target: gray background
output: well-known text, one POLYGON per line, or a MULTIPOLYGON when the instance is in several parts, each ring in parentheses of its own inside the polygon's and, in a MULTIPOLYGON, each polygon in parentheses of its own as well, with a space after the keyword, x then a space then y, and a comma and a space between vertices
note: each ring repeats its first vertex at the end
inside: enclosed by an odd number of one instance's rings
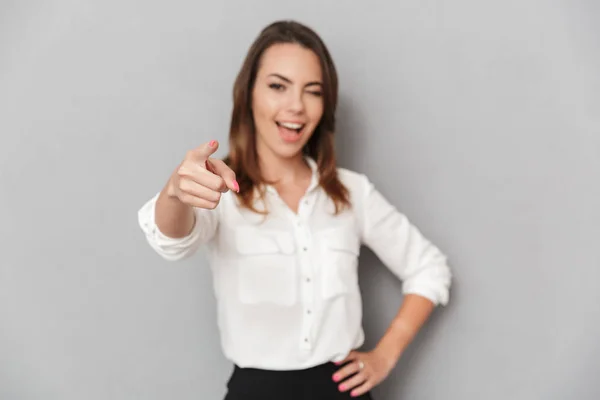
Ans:
MULTIPOLYGON (((247 48, 263 26, 278 18, 295 18, 317 29, 331 49, 340 73, 339 146, 341 165, 364 173, 450 257, 455 278, 450 305, 437 311, 390 376, 375 392, 378 399, 592 400, 600 398, 600 259, 595 247, 600 236, 600 27, 600 4, 595 1, 436 1, 422 0, 344 2, 316 0, 292 2, 268 1, 1 1, 0 11, 0 400, 220 399, 231 367, 220 353, 209 272, 202 255, 177 265, 162 261, 147 246, 137 225, 137 209, 161 187, 186 150, 213 138, 227 140, 233 81, 247 48)), ((365 296, 365 322, 369 349, 382 334, 401 303, 400 285, 368 250, 362 257, 361 283, 365 296)))

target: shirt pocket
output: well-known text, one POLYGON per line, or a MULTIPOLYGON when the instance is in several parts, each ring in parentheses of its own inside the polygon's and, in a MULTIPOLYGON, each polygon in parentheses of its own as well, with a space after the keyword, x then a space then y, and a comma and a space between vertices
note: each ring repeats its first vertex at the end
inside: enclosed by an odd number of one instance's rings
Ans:
POLYGON ((323 251, 322 263, 321 267, 322 279, 321 290, 323 297, 327 299, 342 295, 355 294, 359 293, 358 274, 357 268, 360 249, 360 240, 358 236, 351 227, 346 227, 340 228, 336 227, 327 230, 321 233, 319 239, 321 243, 323 251))
POLYGON ((238 293, 240 301, 245 304, 255 304, 268 303, 285 306, 291 306, 297 302, 297 273, 295 253, 295 244, 293 236, 289 232, 271 231, 271 232, 256 228, 236 228, 235 233, 235 246, 238 254, 237 267, 237 275, 238 293))

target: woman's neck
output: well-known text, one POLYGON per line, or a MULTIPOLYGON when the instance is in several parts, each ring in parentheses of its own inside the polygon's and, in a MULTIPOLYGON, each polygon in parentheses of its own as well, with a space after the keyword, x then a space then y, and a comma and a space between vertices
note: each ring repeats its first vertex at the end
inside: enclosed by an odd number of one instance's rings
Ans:
POLYGON ((279 185, 295 184, 300 181, 304 181, 311 173, 310 167, 307 164, 302 154, 297 154, 296 156, 289 158, 282 158, 270 152, 262 152, 258 156, 261 174, 264 179, 269 182, 275 182, 279 185))

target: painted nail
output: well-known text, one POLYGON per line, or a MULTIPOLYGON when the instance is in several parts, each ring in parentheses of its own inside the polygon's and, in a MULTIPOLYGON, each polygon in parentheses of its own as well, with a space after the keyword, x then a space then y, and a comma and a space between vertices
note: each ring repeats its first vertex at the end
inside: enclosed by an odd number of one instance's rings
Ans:
POLYGON ((358 395, 356 391, 354 391, 350 393, 351 397, 356 397, 358 395))
POLYGON ((234 179, 233 184, 235 191, 239 193, 239 185, 237 181, 235 180, 234 179))
POLYGON ((344 391, 346 388, 346 386, 342 384, 342 385, 339 386, 339 390, 342 391, 344 391))
POLYGON ((333 376, 333 380, 336 382, 340 380, 340 376, 336 374, 334 375, 333 376))
POLYGON ((216 140, 213 140, 209 142, 209 146, 211 147, 215 147, 216 143, 216 140))

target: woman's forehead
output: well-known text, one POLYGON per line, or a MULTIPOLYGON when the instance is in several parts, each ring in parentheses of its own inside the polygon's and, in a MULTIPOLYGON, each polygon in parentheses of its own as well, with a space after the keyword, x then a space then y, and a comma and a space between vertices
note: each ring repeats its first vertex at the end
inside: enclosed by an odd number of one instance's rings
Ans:
POLYGON ((277 74, 285 77, 292 81, 299 80, 320 80, 322 75, 320 62, 318 56, 311 50, 296 44, 287 43, 283 44, 277 44, 269 47, 263 54, 260 61, 258 74, 266 78, 271 74, 277 74))

